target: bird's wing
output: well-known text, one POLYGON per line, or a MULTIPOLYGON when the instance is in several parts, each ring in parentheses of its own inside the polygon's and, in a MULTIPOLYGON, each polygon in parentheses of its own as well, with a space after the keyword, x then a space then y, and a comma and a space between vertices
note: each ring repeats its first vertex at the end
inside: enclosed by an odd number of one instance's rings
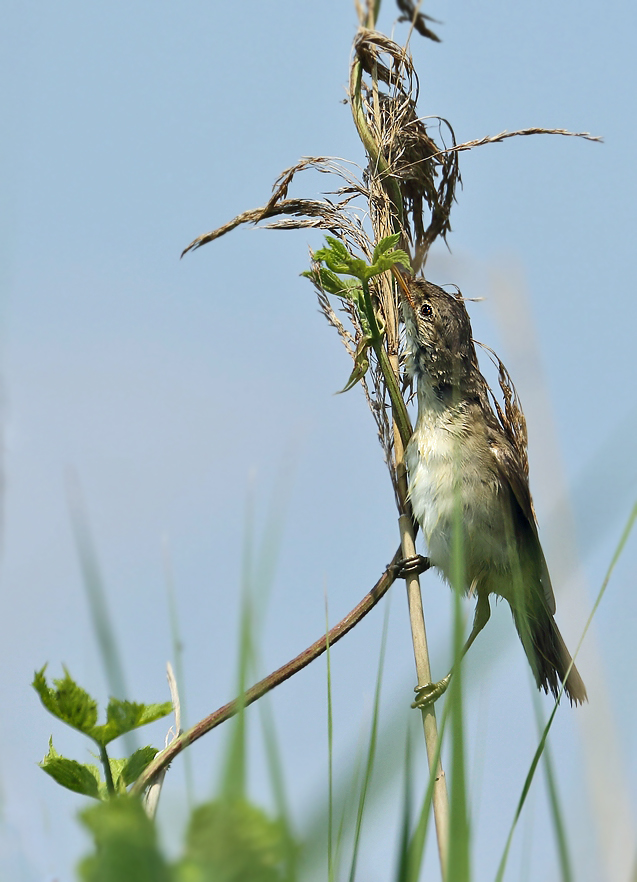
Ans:
POLYGON ((524 522, 522 531, 527 539, 532 545, 532 552, 538 568, 540 581, 543 588, 546 602, 550 612, 554 615, 556 607, 554 594, 546 562, 541 545, 528 482, 516 452, 512 445, 505 443, 501 433, 493 434, 493 443, 489 444, 491 452, 497 465, 498 470, 505 484, 509 486, 519 509, 521 518, 524 522))

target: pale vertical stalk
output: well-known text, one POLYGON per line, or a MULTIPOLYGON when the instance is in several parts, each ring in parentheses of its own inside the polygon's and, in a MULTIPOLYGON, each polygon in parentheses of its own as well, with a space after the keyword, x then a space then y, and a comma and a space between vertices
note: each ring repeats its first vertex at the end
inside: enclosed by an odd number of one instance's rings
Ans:
MULTIPOLYGON (((170 661, 167 664, 167 677, 175 718, 175 725, 174 730, 171 729, 166 737, 166 746, 174 739, 179 737, 182 733, 181 720, 181 704, 176 676, 170 661)), ((155 817, 162 788, 167 769, 165 767, 154 779, 144 794, 142 802, 147 815, 151 820, 155 817)))
MULTIPOLYGON (((399 304, 389 275, 378 279, 378 293, 386 338, 374 347, 392 405, 393 423, 393 462, 403 558, 408 559, 416 554, 414 535, 407 493, 407 478, 404 460, 404 450, 411 434, 409 419, 399 387, 399 304)), ((404 206, 400 189, 394 177, 388 173, 389 167, 381 149, 383 137, 383 124, 378 97, 377 64, 372 69, 372 99, 373 111, 368 122, 364 111, 361 93, 362 69, 360 61, 356 58, 351 68, 350 85, 350 98, 355 125, 369 157, 370 214, 375 240, 379 241, 392 232, 403 231, 404 206)), ((445 774, 440 761, 439 738, 433 703, 421 711, 430 773, 434 781, 432 798, 442 878, 446 879, 449 835, 449 806, 445 774)), ((432 682, 420 585, 418 574, 408 574, 406 581, 412 639, 419 687, 432 682)), ((360 22, 373 31, 381 0, 367 0, 366 16, 358 3, 360 22)))
MULTIPOLYGON (((449 829, 449 806, 445 772, 443 770, 438 749, 438 729, 433 702, 421 710, 425 740, 430 772, 434 779, 433 797, 432 801, 436 830, 438 848, 443 879, 446 878, 448 859, 449 829)), ((418 574, 410 574, 406 577, 407 595, 418 686, 422 686, 432 682, 423 607, 418 574)), ((406 515, 400 515, 399 520, 403 555, 406 560, 416 555, 415 543, 411 519, 406 515)))

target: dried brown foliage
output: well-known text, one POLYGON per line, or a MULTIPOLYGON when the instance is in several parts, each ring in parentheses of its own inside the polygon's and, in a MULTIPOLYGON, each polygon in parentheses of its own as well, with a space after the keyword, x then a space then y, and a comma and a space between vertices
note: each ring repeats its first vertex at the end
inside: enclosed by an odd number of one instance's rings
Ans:
MULTIPOLYGON (((418 115, 419 82, 408 48, 361 24, 355 38, 349 98, 355 123, 367 154, 367 165, 357 176, 351 163, 327 157, 306 157, 282 173, 274 183, 270 199, 262 206, 243 212, 218 228, 199 236, 184 249, 182 256, 246 223, 281 230, 314 228, 324 230, 342 240, 348 249, 369 261, 377 241, 394 232, 402 233, 402 247, 410 253, 414 274, 423 268, 433 242, 451 232, 451 212, 460 178, 458 157, 461 152, 518 136, 553 134, 600 141, 589 133, 536 127, 498 134, 458 144, 449 121, 436 117, 425 118, 418 115), (298 173, 311 170, 337 177, 338 187, 323 198, 288 198, 288 191, 298 173)), ((384 331, 387 352, 403 393, 409 392, 399 299, 389 274, 375 278, 371 285, 374 304, 384 331)), ((376 424, 397 496, 395 440, 385 378, 371 349, 368 370, 360 381, 376 424)), ((353 302, 341 297, 336 307, 315 278, 319 308, 337 332, 356 365, 365 333, 353 302)), ((501 423, 526 463, 526 426, 515 390, 504 366, 496 356, 504 406, 493 400, 501 423)), ((431 20, 410 0, 396 0, 404 21, 408 20, 416 31, 432 40, 438 40, 425 23, 431 20)), ((371 19, 370 0, 366 10, 360 7, 361 22, 371 19)))

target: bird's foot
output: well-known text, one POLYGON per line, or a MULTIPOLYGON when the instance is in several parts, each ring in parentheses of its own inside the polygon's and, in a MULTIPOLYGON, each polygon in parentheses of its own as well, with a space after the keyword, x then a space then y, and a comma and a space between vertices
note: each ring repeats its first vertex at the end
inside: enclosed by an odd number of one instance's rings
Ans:
POLYGON ((428 558, 417 554, 403 559, 396 564, 396 578, 405 578, 409 575, 417 575, 422 573, 429 569, 431 565, 428 558))
POLYGON ((411 705, 412 708, 418 708, 422 709, 426 708, 434 703, 445 693, 450 683, 452 674, 450 672, 446 677, 435 683, 429 683, 422 686, 415 687, 416 697, 414 701, 411 705))

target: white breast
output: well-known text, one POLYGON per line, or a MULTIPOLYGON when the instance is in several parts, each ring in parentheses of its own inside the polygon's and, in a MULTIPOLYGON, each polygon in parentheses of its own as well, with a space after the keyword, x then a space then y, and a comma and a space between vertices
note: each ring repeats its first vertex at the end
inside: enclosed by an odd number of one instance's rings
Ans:
POLYGON ((452 533, 456 517, 461 519, 467 588, 479 576, 486 564, 498 567, 505 565, 503 510, 499 493, 500 483, 495 470, 485 469, 485 462, 489 461, 486 439, 467 445, 467 419, 462 407, 447 407, 430 392, 425 397, 419 389, 419 416, 415 431, 406 450, 406 459, 409 475, 409 493, 414 514, 422 527, 431 562, 449 578, 451 569, 452 533))
POLYGON ((424 414, 422 410, 413 436, 406 450, 406 459, 409 475, 409 493, 414 514, 421 525, 433 563, 439 566, 449 557, 450 526, 453 520, 454 499, 453 488, 457 483, 457 475, 463 464, 463 449, 461 438, 450 424, 447 410, 437 413, 428 409, 424 414))

